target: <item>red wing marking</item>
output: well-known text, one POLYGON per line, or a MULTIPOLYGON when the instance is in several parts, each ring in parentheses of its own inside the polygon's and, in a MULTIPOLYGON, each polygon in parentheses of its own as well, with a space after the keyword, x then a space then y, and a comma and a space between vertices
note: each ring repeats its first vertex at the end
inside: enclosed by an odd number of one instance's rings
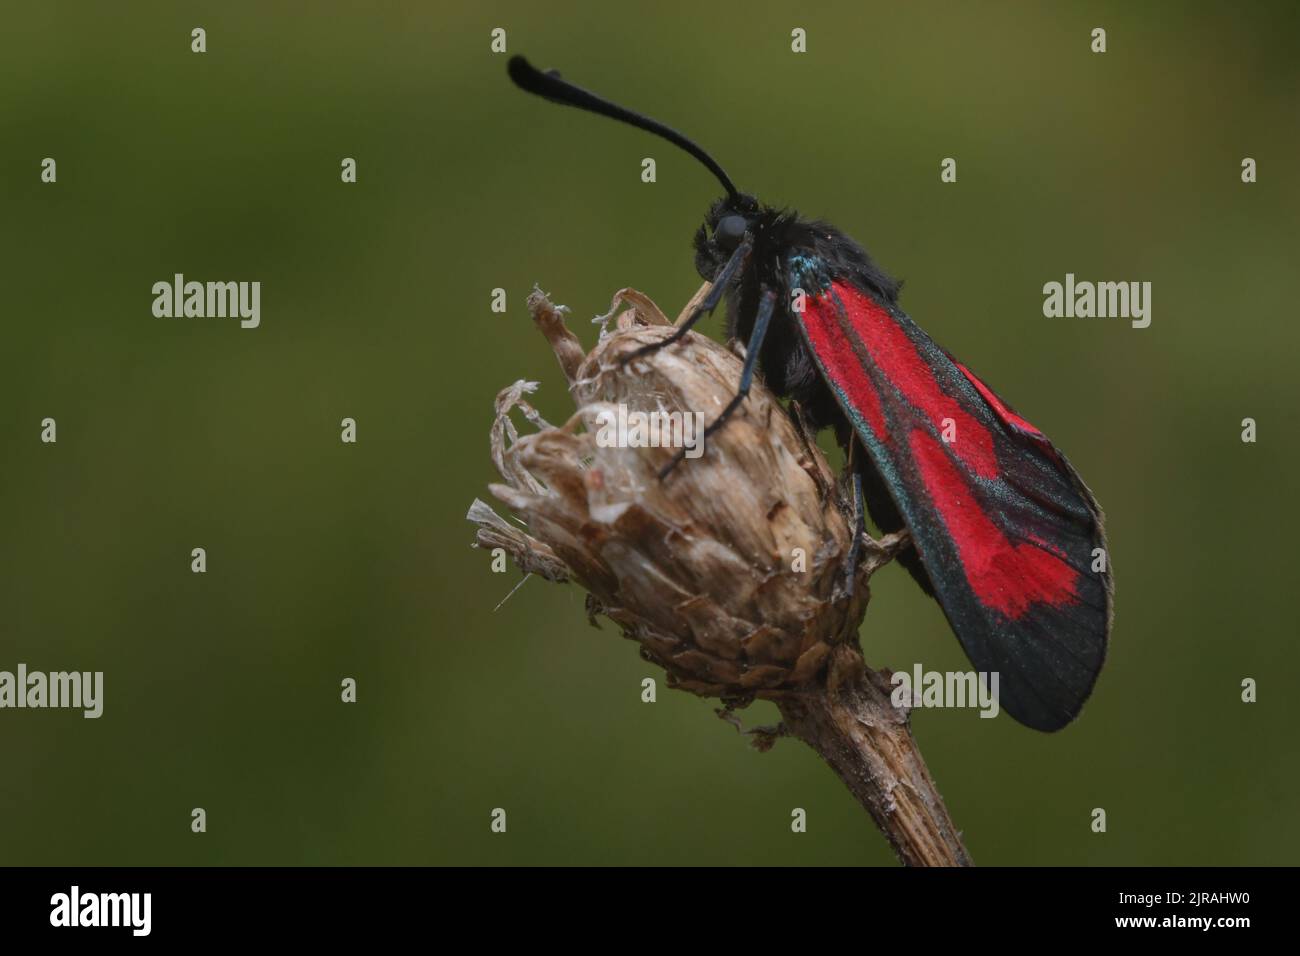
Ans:
POLYGON ((983 604, 1014 620, 1020 618, 1035 601, 1057 606, 1075 603, 1077 599, 1077 572, 1042 543, 1018 543, 1011 541, 981 508, 964 476, 949 458, 944 446, 925 429, 915 428, 909 432, 910 449, 936 509, 956 547, 971 589, 983 604))
POLYGON ((954 364, 979 392, 1003 422, 1034 437, 1045 440, 1043 433, 1030 423, 1007 407, 1003 401, 966 367, 962 364, 954 360, 954 364))
POLYGON ((802 315, 802 323, 811 345, 832 383, 842 391, 847 401, 862 417, 881 443, 889 441, 889 435, 876 384, 865 374, 863 358, 856 353, 856 348, 847 347, 852 339, 846 339, 846 331, 842 328, 834 299, 827 292, 815 297, 809 297, 802 315))
MULTIPOLYGON (((935 377, 934 370, 920 353, 911 338, 889 312, 859 290, 843 282, 834 282, 825 297, 831 298, 829 311, 835 312, 835 296, 842 304, 850 325, 867 349, 872 360, 894 389, 931 422, 937 433, 945 432, 945 418, 955 426, 955 436, 950 448, 982 478, 995 478, 1000 474, 992 436, 982 424, 962 407, 959 400, 943 391, 935 377)), ((843 385, 846 380, 874 394, 872 383, 865 380, 864 367, 849 356, 843 378, 835 376, 836 383, 843 385)))

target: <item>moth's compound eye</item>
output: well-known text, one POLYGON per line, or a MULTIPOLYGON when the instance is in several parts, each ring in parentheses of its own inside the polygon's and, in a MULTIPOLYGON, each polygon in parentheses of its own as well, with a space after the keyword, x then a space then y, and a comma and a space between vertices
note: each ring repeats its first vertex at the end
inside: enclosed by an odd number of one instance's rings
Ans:
POLYGON ((714 239, 721 248, 728 251, 733 249, 741 242, 748 228, 748 224, 744 217, 737 215, 730 215, 721 219, 717 224, 714 230, 714 239))

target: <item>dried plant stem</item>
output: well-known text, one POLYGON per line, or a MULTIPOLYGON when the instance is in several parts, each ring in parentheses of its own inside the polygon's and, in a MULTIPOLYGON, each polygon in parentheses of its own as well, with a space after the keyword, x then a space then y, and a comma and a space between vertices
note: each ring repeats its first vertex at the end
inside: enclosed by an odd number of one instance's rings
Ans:
POLYGON ((901 861, 908 866, 969 866, 974 865, 949 814, 911 732, 907 711, 892 706, 887 677, 860 665, 862 659, 854 654, 848 672, 837 681, 833 670, 826 685, 777 701, 788 731, 814 749, 829 764, 881 830, 901 861))

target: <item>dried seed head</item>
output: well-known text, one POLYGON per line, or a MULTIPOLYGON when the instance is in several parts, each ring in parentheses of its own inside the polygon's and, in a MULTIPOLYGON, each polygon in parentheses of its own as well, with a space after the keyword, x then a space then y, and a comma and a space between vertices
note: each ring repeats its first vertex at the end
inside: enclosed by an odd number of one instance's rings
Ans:
POLYGON ((737 392, 742 362, 708 338, 693 335, 624 365, 620 360, 639 347, 668 337, 673 330, 657 307, 640 293, 626 289, 616 295, 610 317, 622 302, 633 305, 588 356, 564 324, 564 313, 537 291, 529 299, 530 312, 556 352, 578 410, 561 428, 548 425, 524 397, 537 386, 521 381, 499 393, 491 440, 493 460, 503 480, 491 490, 525 522, 526 533, 476 500, 468 517, 479 525, 478 546, 506 549, 523 570, 556 581, 575 580, 588 590, 588 613, 608 615, 668 673, 670 685, 726 700, 728 709, 757 697, 775 699, 783 719, 778 726, 750 731, 761 748, 787 733, 806 741, 834 769, 888 839, 902 861, 910 865, 970 865, 970 860, 910 732, 907 708, 892 705, 889 674, 865 667, 855 637, 868 600, 867 579, 907 539, 901 534, 866 543, 854 588, 843 586, 851 530, 828 466, 807 434, 766 389, 757 384, 736 415, 708 441, 701 457, 682 461, 664 481, 658 474, 676 452, 674 448, 621 447, 598 440, 601 411, 701 413, 712 422, 737 392), (521 437, 509 416, 517 408, 539 431, 521 437))
POLYGON ((631 290, 622 290, 614 301, 634 304, 586 357, 556 308, 538 291, 529 300, 530 310, 559 357, 578 411, 561 427, 548 427, 522 397, 533 386, 521 382, 500 393, 492 452, 504 482, 491 489, 528 527, 513 548, 497 526, 492 544, 509 548, 521 565, 555 580, 571 577, 590 592, 589 610, 610 617, 643 648, 644 656, 664 667, 673 686, 723 698, 779 697, 823 674, 835 648, 860 663, 855 636, 868 600, 864 579, 879 562, 865 561, 854 594, 844 587, 851 528, 829 467, 807 433, 759 382, 725 427, 707 439, 701 457, 684 460, 662 481, 658 474, 678 450, 672 447, 616 447, 598 439, 602 424, 617 419, 620 406, 628 412, 699 413, 710 423, 737 392, 742 363, 736 355, 704 336, 694 334, 624 365, 620 360, 647 343, 664 340, 673 330, 652 302, 631 290), (517 407, 541 430, 521 437, 508 416, 517 407))

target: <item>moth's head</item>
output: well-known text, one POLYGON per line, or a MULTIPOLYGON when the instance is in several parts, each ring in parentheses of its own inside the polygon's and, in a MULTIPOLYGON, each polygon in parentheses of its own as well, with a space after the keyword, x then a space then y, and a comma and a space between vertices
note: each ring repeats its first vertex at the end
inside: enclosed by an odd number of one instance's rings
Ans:
POLYGON ((738 193, 726 196, 714 202, 695 236, 696 267, 702 278, 712 280, 740 243, 747 238, 752 241, 760 219, 761 206, 754 196, 738 193))

